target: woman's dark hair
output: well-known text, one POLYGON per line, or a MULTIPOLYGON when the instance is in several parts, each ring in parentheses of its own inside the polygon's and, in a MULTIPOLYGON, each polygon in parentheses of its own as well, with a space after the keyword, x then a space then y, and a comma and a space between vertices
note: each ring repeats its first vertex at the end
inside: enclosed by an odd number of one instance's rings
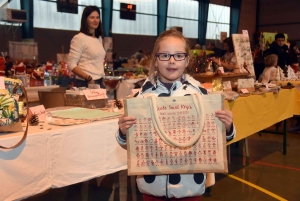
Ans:
POLYGON ((227 44, 229 48, 229 52, 234 52, 233 42, 231 37, 229 37, 225 39, 224 38, 223 43, 226 43, 227 44))
MULTIPOLYGON (((81 19, 81 23, 80 32, 81 32, 87 35, 92 36, 92 35, 89 31, 87 23, 87 19, 90 14, 95 11, 100 15, 100 9, 96 6, 87 6, 83 11, 81 19)), ((96 30, 95 31, 95 36, 96 38, 103 37, 103 32, 101 20, 100 20, 99 24, 96 30)))

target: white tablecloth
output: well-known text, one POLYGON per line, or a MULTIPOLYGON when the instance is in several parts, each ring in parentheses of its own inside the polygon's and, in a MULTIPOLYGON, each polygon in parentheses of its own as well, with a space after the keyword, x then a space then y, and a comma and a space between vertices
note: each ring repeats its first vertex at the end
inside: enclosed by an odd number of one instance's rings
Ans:
MULTIPOLYGON (((8 151, 0 150, 0 200, 13 200, 28 197, 39 193, 51 188, 57 188, 88 180, 97 177, 122 170, 127 169, 127 151, 120 147, 116 141, 115 134, 118 128, 117 119, 109 120, 74 126, 61 127, 44 124, 43 130, 38 126, 29 128, 29 134, 26 140, 20 147, 8 151), (46 129, 51 128, 51 130, 46 129)), ((13 134, 0 134, 0 144, 6 146, 12 145, 20 139, 21 133, 13 134)))

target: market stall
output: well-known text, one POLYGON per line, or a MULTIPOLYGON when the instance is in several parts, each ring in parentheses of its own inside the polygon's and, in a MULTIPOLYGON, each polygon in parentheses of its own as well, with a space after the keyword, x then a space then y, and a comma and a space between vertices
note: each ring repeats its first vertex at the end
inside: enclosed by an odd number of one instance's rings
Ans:
MULTIPOLYGON (((62 126, 50 125, 46 123, 38 126, 30 126, 28 137, 22 145, 12 150, 6 151, 0 150, 0 200, 9 200, 20 199, 40 193, 50 188, 58 188, 122 170, 127 169, 127 152, 119 146, 115 138, 118 127, 117 119, 113 119, 78 125, 68 126, 62 126)), ((235 126, 237 131, 236 138, 231 143, 238 141, 269 127, 276 123, 291 117, 296 114, 300 115, 300 92, 295 88, 290 89, 282 89, 277 95, 271 92, 260 95, 250 95, 246 97, 240 97, 234 101, 225 101, 225 107, 233 112, 235 126)), ((4 134, 0 135, 0 144, 8 146, 18 141, 23 133, 18 133, 4 134)))

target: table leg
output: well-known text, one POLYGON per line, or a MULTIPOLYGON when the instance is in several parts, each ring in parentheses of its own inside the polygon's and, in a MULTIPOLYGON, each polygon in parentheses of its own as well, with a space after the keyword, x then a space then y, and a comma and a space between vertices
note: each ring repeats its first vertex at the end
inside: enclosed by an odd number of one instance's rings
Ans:
POLYGON ((259 134, 260 136, 262 132, 268 133, 279 134, 283 135, 283 155, 286 155, 287 153, 287 131, 288 133, 287 128, 287 121, 288 121, 286 118, 284 121, 283 119, 284 126, 283 131, 277 131, 263 130, 259 132, 259 134))
POLYGON ((283 155, 286 155, 287 151, 287 120, 284 120, 284 125, 283 140, 283 155))

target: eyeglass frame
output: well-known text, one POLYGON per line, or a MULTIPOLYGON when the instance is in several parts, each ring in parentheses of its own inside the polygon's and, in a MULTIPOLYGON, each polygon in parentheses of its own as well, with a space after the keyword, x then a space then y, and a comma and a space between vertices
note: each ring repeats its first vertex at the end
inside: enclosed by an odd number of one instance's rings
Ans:
POLYGON ((182 61, 186 59, 187 56, 188 58, 188 54, 186 53, 178 53, 174 54, 164 53, 157 53, 156 56, 160 61, 168 61, 172 58, 170 57, 173 57, 175 61, 182 61), (169 55, 169 56, 168 60, 162 60, 159 58, 160 54, 165 54, 169 55), (179 55, 177 54, 183 54, 184 56, 185 57, 181 60, 177 60, 175 57, 175 55, 179 55))

